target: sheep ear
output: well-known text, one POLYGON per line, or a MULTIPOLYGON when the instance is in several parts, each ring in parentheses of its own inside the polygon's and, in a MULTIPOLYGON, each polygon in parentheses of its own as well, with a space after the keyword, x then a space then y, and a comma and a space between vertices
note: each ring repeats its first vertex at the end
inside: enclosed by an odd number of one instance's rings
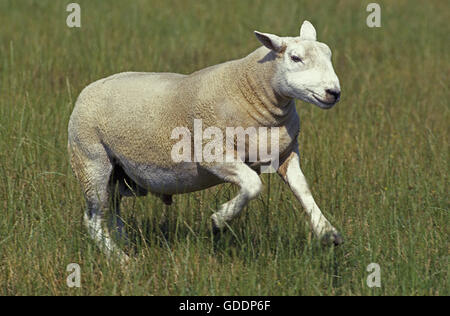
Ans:
POLYGON ((316 31, 314 27, 309 21, 305 20, 302 25, 300 31, 300 39, 305 40, 310 40, 315 41, 317 40, 316 31))
POLYGON ((254 31, 255 35, 260 42, 266 47, 276 52, 281 52, 285 46, 283 41, 282 38, 272 34, 257 32, 259 31, 254 31))

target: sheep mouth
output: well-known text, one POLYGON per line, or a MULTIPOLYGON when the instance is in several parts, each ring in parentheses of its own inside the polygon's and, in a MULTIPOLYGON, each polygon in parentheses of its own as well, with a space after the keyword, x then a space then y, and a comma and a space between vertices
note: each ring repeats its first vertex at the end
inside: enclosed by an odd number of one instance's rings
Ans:
POLYGON ((330 108, 335 105, 336 102, 328 102, 321 99, 315 95, 312 96, 320 103, 323 104, 325 108, 330 108))

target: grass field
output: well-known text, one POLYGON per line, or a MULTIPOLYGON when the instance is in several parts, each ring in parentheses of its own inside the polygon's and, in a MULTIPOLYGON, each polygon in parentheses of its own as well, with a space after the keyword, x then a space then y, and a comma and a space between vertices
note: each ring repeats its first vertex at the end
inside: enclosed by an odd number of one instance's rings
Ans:
POLYGON ((66 25, 66 5, 71 1, 41 0, 0 0, 0 295, 420 295, 449 295, 449 103, 449 5, 447 1, 378 1, 382 8, 382 28, 369 28, 366 24, 366 1, 253 1, 230 0, 212 1, 151 0, 119 1, 80 0, 82 27, 70 29, 66 25), (299 139, 303 169, 316 200, 327 217, 343 233, 346 243, 337 249, 323 248, 312 235, 306 216, 288 187, 275 175, 263 175, 264 193, 252 202, 220 240, 214 240, 209 230, 209 217, 218 206, 238 191, 229 184, 192 194, 176 196, 170 217, 168 239, 164 238, 158 226, 163 210, 163 203, 153 196, 125 200, 122 212, 137 254, 125 269, 114 261, 108 261, 93 244, 82 224, 84 201, 81 190, 70 168, 66 147, 68 121, 78 93, 90 82, 114 73, 128 70, 189 73, 206 66, 245 56, 259 46, 251 31, 256 30, 295 37, 304 18, 316 25, 319 40, 331 46, 335 69, 341 81, 342 99, 330 112, 302 102, 297 103, 302 125, 299 139), (66 284, 66 265, 77 262, 81 268, 81 288, 69 288, 66 284), (381 288, 368 288, 366 267, 373 261, 381 266, 381 288))

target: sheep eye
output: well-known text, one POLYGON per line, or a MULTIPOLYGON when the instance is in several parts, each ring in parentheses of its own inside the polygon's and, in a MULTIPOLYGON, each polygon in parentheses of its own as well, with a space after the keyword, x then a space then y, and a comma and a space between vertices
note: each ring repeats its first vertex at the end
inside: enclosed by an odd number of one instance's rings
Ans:
POLYGON ((295 62, 302 62, 303 64, 303 60, 299 57, 294 55, 292 57, 291 55, 291 60, 295 62))

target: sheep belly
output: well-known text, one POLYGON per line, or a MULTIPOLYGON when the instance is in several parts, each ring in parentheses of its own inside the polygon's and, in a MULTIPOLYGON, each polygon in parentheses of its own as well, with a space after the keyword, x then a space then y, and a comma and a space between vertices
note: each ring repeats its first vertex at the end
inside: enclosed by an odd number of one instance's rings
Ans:
POLYGON ((197 163, 191 162, 185 162, 175 165, 170 168, 165 168, 156 164, 148 163, 136 163, 121 157, 120 163, 128 176, 140 186, 153 193, 164 194, 169 195, 192 192, 200 190, 223 183, 223 181, 207 171, 197 163))

